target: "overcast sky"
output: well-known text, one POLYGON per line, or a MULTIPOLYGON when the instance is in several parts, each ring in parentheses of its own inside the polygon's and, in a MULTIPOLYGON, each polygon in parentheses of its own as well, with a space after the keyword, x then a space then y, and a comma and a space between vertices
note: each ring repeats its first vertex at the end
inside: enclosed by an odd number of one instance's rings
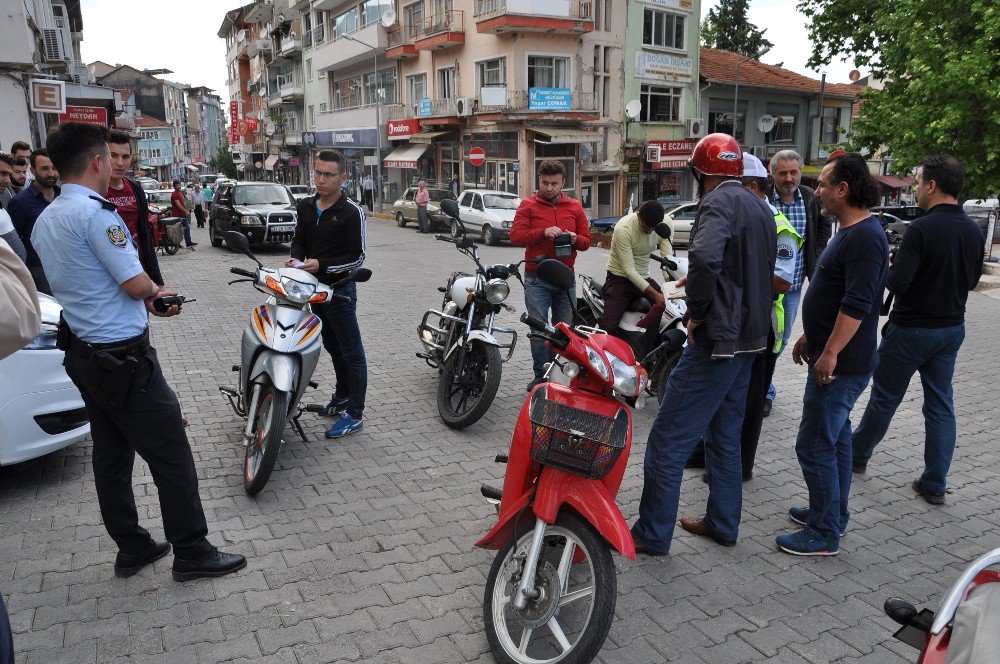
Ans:
MULTIPOLYGON (((227 102, 225 42, 217 36, 226 11, 241 6, 240 0, 177 0, 155 3, 144 0, 139 3, 125 3, 120 0, 81 0, 84 26, 83 56, 87 64, 97 59, 112 64, 129 64, 137 68, 166 68, 175 72, 165 77, 175 82, 210 87, 227 102)), ((776 45, 762 60, 771 64, 783 63, 784 68, 818 78, 820 73, 804 68, 812 47, 805 30, 805 18, 795 10, 797 0, 751 0, 750 20, 767 31, 765 36, 776 45)), ((853 65, 836 62, 827 67, 828 81, 846 83, 853 65)), ((716 0, 702 0, 702 15, 716 4, 716 0)))

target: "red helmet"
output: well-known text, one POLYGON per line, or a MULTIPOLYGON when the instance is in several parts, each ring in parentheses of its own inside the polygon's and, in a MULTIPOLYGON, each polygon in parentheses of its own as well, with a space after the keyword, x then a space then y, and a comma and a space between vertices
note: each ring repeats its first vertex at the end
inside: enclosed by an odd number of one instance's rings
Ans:
POLYGON ((739 177, 743 175, 743 165, 742 150, 739 144, 732 136, 722 133, 713 133, 702 138, 695 146, 690 164, 692 168, 705 175, 739 177))
POLYGON ((835 159, 841 156, 848 154, 846 150, 841 149, 837 149, 830 153, 825 163, 830 163, 835 159))

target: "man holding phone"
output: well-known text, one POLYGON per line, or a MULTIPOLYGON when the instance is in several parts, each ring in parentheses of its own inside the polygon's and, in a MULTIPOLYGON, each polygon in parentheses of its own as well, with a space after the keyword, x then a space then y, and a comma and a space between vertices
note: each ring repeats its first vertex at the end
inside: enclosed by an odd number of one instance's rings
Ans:
MULTIPOLYGON (((561 162, 547 159, 538 166, 539 189, 536 195, 522 201, 515 215, 510 234, 511 245, 526 247, 525 259, 554 258, 573 268, 577 251, 586 251, 590 246, 589 222, 580 202, 564 194, 565 180, 565 168, 561 162)), ((524 291, 527 314, 547 322, 571 322, 576 297, 575 286, 568 290, 561 290, 539 279, 535 274, 537 262, 525 263, 524 291)), ((544 341, 531 339, 534 379, 527 385, 529 391, 542 382, 545 363, 551 360, 544 341)))

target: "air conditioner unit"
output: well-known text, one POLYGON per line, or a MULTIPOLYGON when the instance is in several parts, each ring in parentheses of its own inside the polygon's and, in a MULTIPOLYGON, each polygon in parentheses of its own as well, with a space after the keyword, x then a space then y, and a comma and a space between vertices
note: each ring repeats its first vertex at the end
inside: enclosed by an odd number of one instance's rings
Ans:
POLYGON ((651 163, 659 163, 661 160, 661 147, 658 145, 650 145, 646 147, 646 162, 651 163))
POLYGON ((470 98, 459 98, 455 100, 456 115, 459 117, 469 117, 473 115, 474 109, 474 100, 470 98))
POLYGON ((754 156, 761 160, 762 162, 766 162, 768 158, 767 155, 767 150, 766 146, 753 146, 753 152, 754 156))
POLYGON ((704 119, 700 118, 687 118, 685 121, 685 136, 689 139, 699 139, 705 136, 706 132, 706 123, 704 119))
POLYGON ((64 62, 67 58, 63 38, 63 31, 59 28, 42 28, 43 37, 44 55, 45 62, 64 62))

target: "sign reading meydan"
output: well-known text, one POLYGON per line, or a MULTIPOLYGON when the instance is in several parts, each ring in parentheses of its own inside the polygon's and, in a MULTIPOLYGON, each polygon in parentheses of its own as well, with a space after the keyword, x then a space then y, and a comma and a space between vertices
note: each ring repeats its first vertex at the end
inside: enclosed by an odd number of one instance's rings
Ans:
POLYGON ((653 53, 641 50, 636 52, 636 59, 635 68, 637 77, 670 81, 681 83, 687 83, 691 81, 693 70, 693 62, 692 58, 662 53, 653 53))
POLYGON ((571 99, 572 96, 570 88, 529 88, 529 109, 534 110, 570 110, 572 106, 571 99))

